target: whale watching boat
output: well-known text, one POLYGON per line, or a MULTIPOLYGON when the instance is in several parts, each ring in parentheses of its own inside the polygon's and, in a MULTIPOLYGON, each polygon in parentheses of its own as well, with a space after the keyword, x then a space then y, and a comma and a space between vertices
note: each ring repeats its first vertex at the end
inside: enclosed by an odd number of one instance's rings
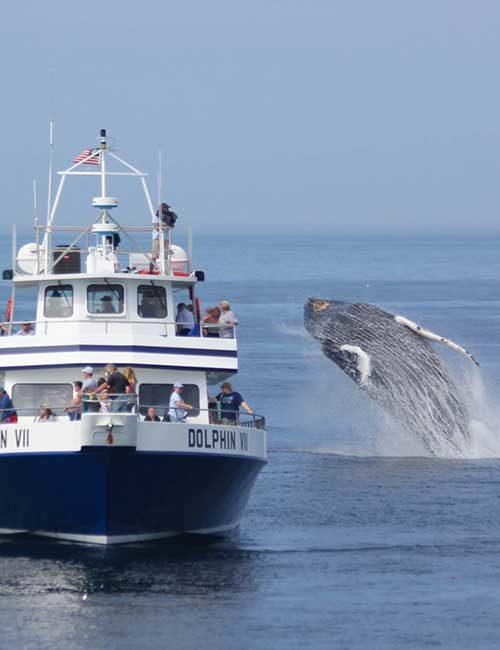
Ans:
POLYGON ((25 533, 96 544, 124 543, 156 539, 187 533, 217 535, 237 528, 255 481, 266 462, 266 435, 264 417, 232 411, 233 421, 208 397, 220 391, 215 386, 238 371, 236 327, 213 324, 209 333, 201 321, 197 287, 205 278, 203 271, 192 268, 192 254, 172 242, 175 218, 163 219, 164 204, 153 205, 146 181, 146 175, 110 150, 105 130, 101 130, 97 148, 84 151, 59 177, 58 187, 51 201, 50 182, 47 221, 42 225, 35 219, 35 241, 17 248, 14 225, 12 269, 5 269, 2 278, 13 282, 0 343, 0 401, 0 534, 25 533), (94 216, 85 227, 55 225, 65 182, 95 176, 101 193, 92 200, 94 216), (124 226, 114 217, 119 201, 108 193, 108 182, 116 177, 136 178, 145 196, 147 218, 140 225, 124 226), (82 369, 93 370, 93 379, 104 377, 109 365, 136 372, 135 390, 113 393, 111 381, 81 394, 81 404, 73 383, 82 379, 82 369), (168 408, 175 384, 182 384, 181 400, 190 410, 168 408), (188 327, 176 318, 176 305, 183 302, 193 318, 188 327), (145 419, 150 408, 155 408, 156 417, 145 419))

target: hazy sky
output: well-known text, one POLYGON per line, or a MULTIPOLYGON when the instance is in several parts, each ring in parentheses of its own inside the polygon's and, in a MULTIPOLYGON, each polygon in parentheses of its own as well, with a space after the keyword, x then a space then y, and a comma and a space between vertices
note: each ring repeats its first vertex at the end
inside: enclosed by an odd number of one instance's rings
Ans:
MULTIPOLYGON (((50 103, 49 69, 54 68, 53 105, 56 121, 56 160, 59 170, 84 148, 93 145, 102 126, 114 137, 118 153, 152 174, 154 186, 158 144, 165 155, 167 198, 182 218, 198 230, 237 231, 354 231, 358 232, 500 230, 500 3, 480 0, 364 0, 273 0, 95 1, 25 0, 2 4, 0 30, 2 85, 2 209, 4 222, 26 224, 31 221, 31 182, 36 177, 45 196, 48 118, 50 103)), ((89 221, 93 213, 87 202, 93 192, 87 182, 79 195, 74 183, 58 222, 89 221)), ((122 200, 118 215, 125 223, 144 215, 138 194, 119 183, 109 192, 122 200)))

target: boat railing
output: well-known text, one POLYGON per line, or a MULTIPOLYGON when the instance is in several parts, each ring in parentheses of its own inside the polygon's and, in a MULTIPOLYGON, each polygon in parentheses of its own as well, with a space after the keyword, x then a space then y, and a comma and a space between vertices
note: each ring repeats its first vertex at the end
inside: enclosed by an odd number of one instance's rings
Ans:
MULTIPOLYGON (((164 404, 145 404, 140 402, 134 394, 111 394, 103 392, 100 399, 96 394, 84 394, 81 407, 77 405, 41 405, 37 407, 18 408, 14 405, 10 408, 0 409, 0 429, 3 424, 18 422, 19 417, 26 418, 31 417, 33 422, 49 422, 55 420, 42 418, 42 412, 50 411, 49 417, 53 416, 57 422, 62 420, 60 418, 80 419, 90 415, 114 413, 136 417, 141 421, 145 419, 148 409, 153 408, 162 422, 171 422, 168 416, 169 406, 164 404), (162 418, 157 414, 162 412, 162 418)), ((198 424, 194 419, 199 418, 201 414, 205 414, 209 424, 231 426, 232 422, 224 419, 224 412, 219 408, 200 408, 194 407, 192 415, 186 408, 187 414, 183 422, 198 424)), ((265 417, 256 413, 238 412, 233 425, 250 428, 265 429, 265 417)), ((180 407, 178 411, 185 411, 180 407)), ((200 422, 204 425, 208 422, 200 422)))
MULTIPOLYGON (((72 324, 84 325, 88 328, 92 325, 91 334, 101 333, 107 335, 111 333, 117 333, 118 328, 122 330, 128 325, 146 327, 149 335, 153 326, 158 325, 159 336, 169 337, 168 327, 172 326, 176 328, 174 336, 185 338, 205 338, 236 339, 236 325, 216 323, 212 324, 196 323, 188 334, 181 334, 182 323, 151 318, 135 319, 126 319, 122 314, 117 314, 112 318, 94 313, 87 319, 54 319, 38 321, 32 320, 25 320, 0 323, 0 336, 19 336, 42 335, 47 336, 50 332, 50 328, 56 325, 63 325, 68 326, 72 324), (23 334, 23 326, 29 324, 32 328, 27 334, 23 334), (96 331, 95 325, 99 326, 96 331)), ((60 328, 56 332, 60 334, 60 328)))
MULTIPOLYGON (((229 425, 228 421, 224 419, 224 414, 222 408, 209 408, 205 409, 196 407, 192 409, 195 413, 190 415, 190 411, 179 407, 179 411, 186 411, 186 421, 189 421, 190 418, 197 417, 202 413, 208 414, 208 424, 218 424, 229 425)), ((256 413, 238 412, 236 415, 235 425, 252 428, 265 429, 265 417, 256 413)), ((146 416, 148 408, 154 408, 157 416, 163 421, 170 421, 165 419, 170 409, 168 405, 162 404, 159 405, 139 403, 139 414, 146 416), (158 413, 163 413, 163 417, 159 417, 158 413)))

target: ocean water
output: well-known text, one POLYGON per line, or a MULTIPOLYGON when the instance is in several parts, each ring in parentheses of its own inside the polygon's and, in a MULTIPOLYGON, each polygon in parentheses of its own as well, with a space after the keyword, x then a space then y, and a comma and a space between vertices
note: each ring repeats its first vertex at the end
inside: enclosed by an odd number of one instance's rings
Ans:
MULTIPOLYGON (((226 297, 239 317, 240 373, 233 383, 257 412, 265 414, 269 425, 269 463, 258 480, 238 534, 210 544, 186 540, 105 549, 22 538, 0 539, 0 648, 212 648, 345 649, 497 648, 500 642, 500 417, 500 238, 283 236, 200 236, 195 238, 195 266, 207 271, 207 282, 200 292, 204 307, 226 297), (445 348, 439 349, 462 391, 472 418, 473 443, 462 459, 428 458, 419 442, 386 418, 321 352, 302 327, 302 304, 308 296, 371 302, 415 320, 466 347, 480 360, 480 369, 445 348)), ((10 267, 7 243, 0 242, 3 267, 10 267)), ((0 305, 7 299, 8 285, 0 283, 0 305)), ((27 300, 19 309, 29 312, 27 300)))

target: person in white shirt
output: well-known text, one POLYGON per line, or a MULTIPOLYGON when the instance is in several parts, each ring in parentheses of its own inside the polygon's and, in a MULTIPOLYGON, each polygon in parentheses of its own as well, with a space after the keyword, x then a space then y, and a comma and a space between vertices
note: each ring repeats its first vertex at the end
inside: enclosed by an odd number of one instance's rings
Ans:
POLYGON ((171 422, 184 422, 187 416, 187 411, 193 409, 193 406, 184 402, 181 397, 180 393, 184 387, 182 383, 176 382, 174 385, 173 390, 170 397, 168 414, 171 422))
POLYGON ((177 333, 178 336, 188 336, 191 332, 194 326, 194 317, 193 313, 189 310, 185 303, 179 303, 177 306, 177 313, 176 317, 177 333))
POLYGON ((221 325, 225 325, 227 327, 221 327, 220 332, 220 338, 235 338, 235 329, 238 324, 238 320, 235 315, 231 309, 230 304, 227 300, 221 300, 220 303, 221 314, 220 323, 221 325))
POLYGON ((93 368, 87 365, 82 371, 83 377, 84 379, 82 387, 82 393, 88 393, 92 392, 96 390, 98 386, 97 381, 93 376, 93 368))
POLYGON ((18 331, 17 330, 16 335, 24 336, 33 335, 34 335, 34 330, 31 323, 27 322, 26 322, 22 324, 22 328, 18 331))

